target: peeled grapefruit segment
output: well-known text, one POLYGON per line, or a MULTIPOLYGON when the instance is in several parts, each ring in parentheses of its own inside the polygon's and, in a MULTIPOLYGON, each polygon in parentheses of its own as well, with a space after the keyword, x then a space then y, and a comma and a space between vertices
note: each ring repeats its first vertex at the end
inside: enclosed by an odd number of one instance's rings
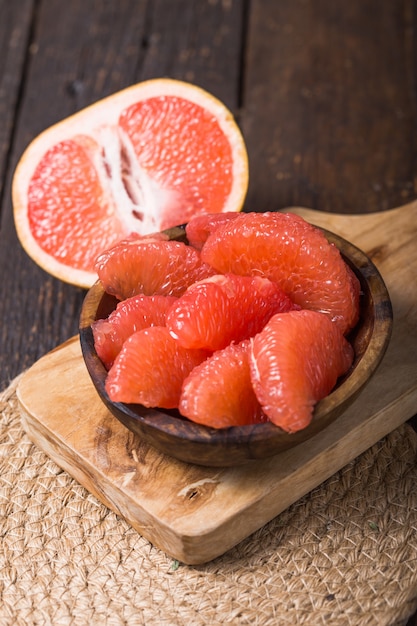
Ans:
POLYGON ((151 326, 164 326, 167 312, 176 300, 176 297, 164 296, 148 296, 141 294, 118 303, 107 319, 96 320, 92 325, 94 343, 97 354, 106 367, 110 369, 124 342, 135 332, 151 326))
POLYGON ((182 385, 184 380, 195 366, 199 364, 208 356, 205 351, 184 349, 171 337, 166 327, 153 326, 139 331, 130 336, 124 344, 108 374, 105 385, 108 396, 113 402, 138 403, 148 407, 174 408, 178 406, 182 385))
POLYGON ((195 422, 216 428, 224 428, 232 426, 252 424, 267 421, 254 392, 251 383, 249 361, 249 339, 237 344, 231 344, 225 348, 216 352, 204 362, 194 368, 184 382, 179 403, 179 410, 182 415, 195 422))
POLYGON ((96 270, 99 278, 105 290, 110 294, 116 296, 120 301, 138 294, 181 296, 190 285, 197 281, 214 274, 214 270, 209 266, 201 262, 200 253, 190 246, 178 241, 149 238, 142 238, 120 242, 99 256, 96 263, 96 270))
POLYGON ((229 110, 211 94, 191 84, 169 79, 155 79, 132 86, 92 105, 46 130, 31 143, 21 158, 14 176, 12 193, 16 228, 20 240, 27 253, 45 270, 65 281, 84 287, 90 287, 96 279, 94 260, 101 252, 132 233, 147 234, 187 222, 193 216, 208 212, 215 213, 240 211, 246 195, 248 180, 247 153, 242 135, 229 110))
POLYGON ((344 261, 336 246, 328 242, 322 231, 312 225, 299 216, 289 213, 275 213, 239 213, 235 218, 218 225, 208 237, 201 250, 201 259, 212 266, 220 273, 230 272, 243 275, 260 275, 278 283, 294 302, 304 308, 318 311, 324 313, 346 333, 357 323, 359 315, 359 299, 360 287, 358 279, 344 261))
POLYGON ((77 270, 82 270, 86 265, 93 266, 98 249, 90 243, 99 240, 104 247, 110 246, 116 237, 121 237, 125 231, 124 227, 115 210, 115 206, 110 195, 106 193, 105 178, 94 165, 91 154, 100 147, 93 139, 79 137, 61 142, 48 150, 34 172, 28 186, 28 225, 35 241, 41 243, 43 251, 58 263, 65 265, 69 263, 77 270))
POLYGON ((212 214, 212 213, 195 216, 186 224, 186 233, 189 244, 200 250, 203 246, 209 235, 213 232, 222 224, 234 219, 238 214, 235 212, 227 212, 223 213, 212 214))
POLYGON ((274 424, 291 433, 307 427, 311 421, 315 404, 331 392, 337 381, 338 377, 347 372, 353 361, 353 349, 338 327, 324 314, 308 310, 301 310, 274 315, 261 332, 252 339, 252 348, 250 357, 251 379, 257 397, 265 413, 274 424))
POLYGON ((273 314, 294 309, 294 304, 278 285, 265 278, 241 276, 230 274, 213 276, 194 284, 173 304, 166 317, 166 324, 172 335, 185 348, 202 348, 213 351, 224 348, 231 342, 239 342, 252 336, 261 330, 273 314))

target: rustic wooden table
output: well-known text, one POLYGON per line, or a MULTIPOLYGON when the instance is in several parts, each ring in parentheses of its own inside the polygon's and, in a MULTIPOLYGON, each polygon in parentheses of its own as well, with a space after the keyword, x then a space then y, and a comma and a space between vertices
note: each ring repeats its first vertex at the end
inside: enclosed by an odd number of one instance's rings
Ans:
MULTIPOLYGON (((234 113, 246 139, 250 162, 250 182, 246 210, 274 210, 293 205, 339 213, 368 213, 398 207, 417 198, 416 162, 417 156, 416 46, 417 6, 413 0, 366 0, 323 2, 312 0, 218 0, 194 2, 187 0, 73 0, 65 3, 60 0, 0 0, 0 198, 1 202, 0 273, 2 280, 0 354, 1 385, 4 389, 13 378, 48 351, 77 332, 78 318, 84 292, 48 276, 29 259, 16 239, 10 194, 13 171, 25 147, 40 131, 90 103, 138 81, 154 77, 167 76, 193 82, 216 94, 234 113)), ((416 615, 408 624, 417 625, 416 615)))

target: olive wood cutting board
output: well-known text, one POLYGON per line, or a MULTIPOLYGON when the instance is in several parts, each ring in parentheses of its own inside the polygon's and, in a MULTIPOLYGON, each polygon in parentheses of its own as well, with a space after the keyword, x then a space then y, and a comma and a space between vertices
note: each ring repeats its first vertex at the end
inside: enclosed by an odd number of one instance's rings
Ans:
POLYGON ((392 339, 380 367, 369 384, 354 403, 332 424, 308 441, 277 456, 231 468, 207 468, 183 463, 161 454, 122 426, 101 403, 91 382, 82 358, 78 338, 74 337, 39 360, 21 378, 18 388, 18 398, 24 427, 29 437, 57 463, 106 505, 129 522, 140 534, 169 555, 187 564, 202 564, 222 554, 262 526, 417 412, 417 202, 390 211, 365 215, 335 215, 299 208, 290 209, 309 220, 350 240, 370 256, 384 278, 393 303, 394 319, 392 339))

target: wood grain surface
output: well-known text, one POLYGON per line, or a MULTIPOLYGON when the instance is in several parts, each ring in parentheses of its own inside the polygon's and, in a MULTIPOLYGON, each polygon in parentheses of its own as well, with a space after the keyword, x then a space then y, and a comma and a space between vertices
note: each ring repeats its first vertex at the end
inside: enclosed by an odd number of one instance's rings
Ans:
POLYGON ((415 3, 410 0, 368 0, 351 3, 323 3, 306 0, 273 3, 266 0, 191 3, 186 0, 122 0, 118 3, 75 0, 64 4, 59 0, 11 2, 0 0, 0 43, 2 51, 0 69, 0 164, 1 196, 0 265, 4 298, 0 299, 1 335, 0 364, 2 386, 43 354, 76 332, 83 291, 55 280, 35 265, 22 250, 15 236, 9 186, 17 162, 28 143, 42 130, 94 101, 139 80, 165 75, 195 82, 221 98, 237 116, 247 143, 250 162, 250 185, 246 208, 261 211, 296 204, 330 212, 366 213, 400 206, 417 197, 414 181, 416 157, 413 31, 415 3))
POLYGON ((1 388, 40 357, 76 333, 84 291, 63 284, 43 272, 25 255, 15 236, 10 195, 11 178, 17 162, 26 146, 39 132, 82 107, 139 80, 159 76, 190 80, 212 91, 231 108, 241 126, 248 146, 251 178, 246 208, 261 211, 299 205, 331 213, 374 213, 407 204, 417 198, 416 167, 417 153, 416 58, 417 0, 377 0, 321 2, 314 0, 239 0, 190 2, 186 0, 120 0, 116 2, 41 0, 0 0, 0 273, 2 280, 0 347, 1 388))
POLYGON ((19 382, 18 395, 24 428, 35 443, 104 503, 123 517, 146 538, 173 557, 190 564, 200 564, 217 557, 266 523, 291 504, 413 415, 417 399, 417 292, 410 287, 417 272, 417 250, 414 243, 417 232, 417 220, 409 221, 409 215, 417 213, 417 202, 410 206, 383 213, 364 216, 341 216, 301 209, 293 209, 303 216, 339 233, 372 255, 391 293, 395 323, 390 344, 380 367, 368 385, 353 404, 334 422, 306 442, 268 459, 250 462, 242 466, 225 468, 207 468, 177 461, 153 449, 146 440, 124 428, 107 410, 95 391, 82 359, 78 337, 56 349, 36 363, 19 382))

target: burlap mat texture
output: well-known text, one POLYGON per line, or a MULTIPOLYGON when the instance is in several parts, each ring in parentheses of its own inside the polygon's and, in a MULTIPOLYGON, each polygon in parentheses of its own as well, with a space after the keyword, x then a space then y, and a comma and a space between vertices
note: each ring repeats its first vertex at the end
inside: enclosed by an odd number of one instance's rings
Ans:
POLYGON ((404 625, 417 607, 417 436, 408 424, 399 428, 228 553, 203 566, 187 566, 174 560, 155 548, 124 521, 110 511, 32 444, 22 429, 15 393, 17 378, 0 397, 0 523, 1 527, 0 622, 1 626, 40 625, 190 625, 313 626, 327 624, 339 626, 404 625))

